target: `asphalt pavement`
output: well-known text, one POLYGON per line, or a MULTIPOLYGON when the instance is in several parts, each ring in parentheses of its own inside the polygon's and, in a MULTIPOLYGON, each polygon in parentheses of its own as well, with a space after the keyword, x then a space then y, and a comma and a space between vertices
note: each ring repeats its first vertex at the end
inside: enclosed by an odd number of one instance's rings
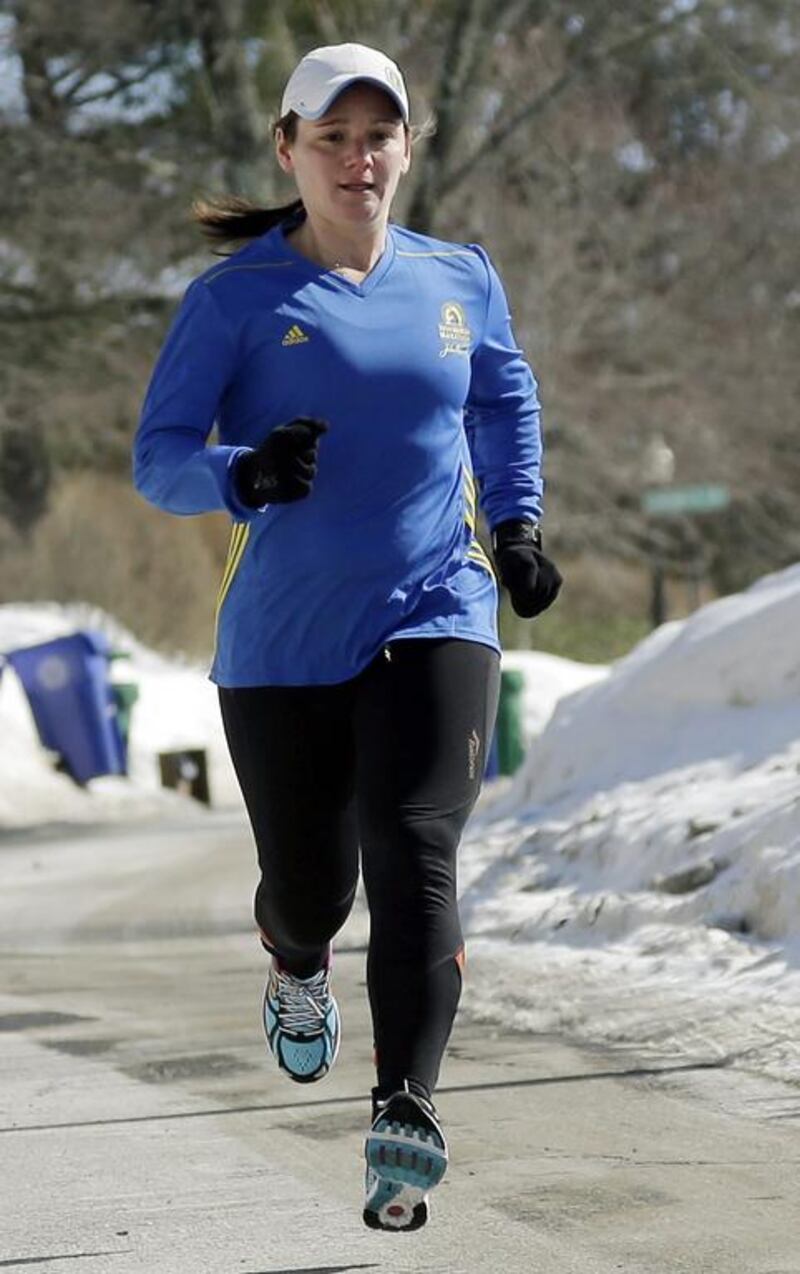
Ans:
POLYGON ((347 1271, 515 1274, 800 1274, 800 1128, 797 1121, 737 1114, 736 1089, 743 1077, 711 1062, 657 1066, 550 1037, 492 1030, 460 1014, 436 1099, 451 1144, 451 1170, 433 1198, 432 1221, 418 1234, 375 1234, 361 1225, 362 1148, 369 1112, 371 1043, 364 982, 366 920, 360 907, 337 944, 335 983, 343 1018, 343 1043, 335 1071, 318 1085, 295 1086, 276 1071, 260 1035, 259 1010, 266 963, 252 932, 253 850, 241 817, 188 815, 182 824, 84 830, 57 828, 0 838, 0 1269, 61 1269, 76 1274, 341 1274, 347 1271))

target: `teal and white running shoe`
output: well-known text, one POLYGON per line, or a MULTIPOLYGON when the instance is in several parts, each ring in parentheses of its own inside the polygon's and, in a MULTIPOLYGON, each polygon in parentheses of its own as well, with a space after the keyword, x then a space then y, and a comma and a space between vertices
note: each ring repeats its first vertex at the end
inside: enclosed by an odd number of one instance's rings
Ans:
POLYGON ((429 1216, 429 1193, 444 1177, 448 1161, 447 1145, 433 1105, 424 1098, 406 1090, 397 1092, 378 1106, 365 1146, 366 1168, 366 1195, 363 1218, 369 1228, 392 1231, 414 1231, 425 1225, 429 1216))
POLYGON ((292 1079, 300 1083, 311 1083, 323 1078, 335 1063, 340 1040, 340 1017, 337 1003, 330 990, 330 963, 309 978, 298 978, 282 969, 274 956, 263 1000, 263 1023, 268 1042, 280 1068, 292 1079))

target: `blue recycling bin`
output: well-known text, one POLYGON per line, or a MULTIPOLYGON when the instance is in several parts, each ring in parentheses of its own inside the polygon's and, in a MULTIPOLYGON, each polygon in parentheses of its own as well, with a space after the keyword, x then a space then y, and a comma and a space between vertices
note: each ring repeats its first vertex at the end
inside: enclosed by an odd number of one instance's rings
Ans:
POLYGON ((95 776, 125 773, 125 748, 117 717, 117 708, 108 674, 111 651, 108 641, 102 633, 87 630, 19 650, 6 652, 6 657, 20 679, 29 701, 42 745, 60 755, 62 768, 81 786, 95 776))

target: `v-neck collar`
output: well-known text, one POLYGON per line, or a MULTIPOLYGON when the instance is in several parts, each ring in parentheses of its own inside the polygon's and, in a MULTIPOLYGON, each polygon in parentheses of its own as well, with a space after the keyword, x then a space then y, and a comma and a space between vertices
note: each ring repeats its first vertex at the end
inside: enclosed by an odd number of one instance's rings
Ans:
POLYGON ((387 226, 387 234, 385 247, 381 256, 371 270, 361 282, 356 282, 340 274, 336 271, 320 266, 299 252, 286 237, 286 232, 295 228, 296 223, 288 222, 278 227, 279 241, 284 252, 291 258, 295 265, 304 270, 310 277, 328 282, 341 290, 362 296, 368 295, 381 281, 391 267, 395 257, 395 246, 391 223, 387 226))

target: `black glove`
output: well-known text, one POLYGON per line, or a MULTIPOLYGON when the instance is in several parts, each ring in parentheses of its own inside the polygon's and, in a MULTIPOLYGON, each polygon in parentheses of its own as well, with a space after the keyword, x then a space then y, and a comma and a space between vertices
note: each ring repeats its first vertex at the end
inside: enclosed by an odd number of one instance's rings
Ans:
POLYGON ((541 613, 555 601, 562 584, 562 577, 557 568, 542 552, 540 529, 534 522, 520 520, 509 520, 498 525, 492 536, 494 555, 501 583, 508 589, 514 611, 521 617, 531 618, 541 613))
POLYGON ((328 429, 327 422, 318 419, 302 417, 275 428, 256 449, 240 456, 235 465, 233 476, 236 493, 241 503, 252 509, 268 504, 293 502, 309 496, 317 470, 317 456, 319 439, 328 429))

